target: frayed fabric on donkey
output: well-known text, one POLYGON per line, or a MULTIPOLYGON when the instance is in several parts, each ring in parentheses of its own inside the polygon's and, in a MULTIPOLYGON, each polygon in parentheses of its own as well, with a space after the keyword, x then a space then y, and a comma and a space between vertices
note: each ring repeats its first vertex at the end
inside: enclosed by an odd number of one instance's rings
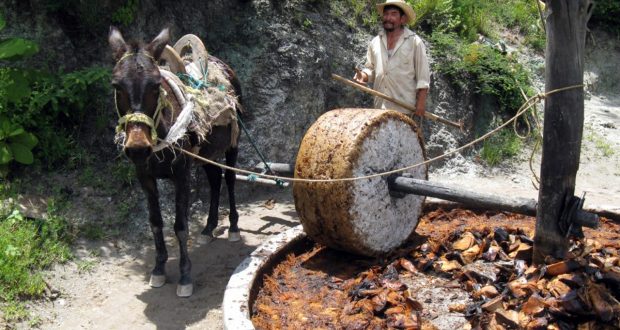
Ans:
MULTIPOLYGON (((190 297, 193 291, 190 261, 187 248, 191 158, 176 148, 181 148, 212 160, 224 158, 228 166, 234 166, 237 160, 239 131, 236 114, 241 111, 241 92, 239 82, 231 68, 215 57, 208 55, 199 41, 201 48, 194 45, 191 58, 184 61, 173 48, 167 45, 169 41, 169 30, 165 29, 148 44, 136 42, 126 43, 118 29, 110 27, 109 42, 116 63, 113 70, 112 82, 119 119, 116 140, 130 160, 134 163, 138 179, 146 195, 149 209, 149 220, 155 243, 156 251, 155 265, 151 273, 150 286, 161 287, 166 283, 165 266, 168 257, 162 230, 163 226, 156 180, 162 178, 170 179, 174 183, 176 216, 174 226, 180 249, 180 278, 177 289, 177 296, 190 297), (185 86, 179 77, 190 79, 194 87, 185 86), (158 65, 162 59, 169 63, 165 69, 158 65)), ((203 165, 209 181, 211 194, 208 221, 201 235, 212 238, 218 223, 219 196, 222 178, 222 168, 209 164, 203 165)), ((226 170, 224 175, 229 195, 230 213, 229 241, 240 240, 234 192, 235 172, 226 170)), ((181 39, 196 42, 197 37, 187 38, 181 39)))

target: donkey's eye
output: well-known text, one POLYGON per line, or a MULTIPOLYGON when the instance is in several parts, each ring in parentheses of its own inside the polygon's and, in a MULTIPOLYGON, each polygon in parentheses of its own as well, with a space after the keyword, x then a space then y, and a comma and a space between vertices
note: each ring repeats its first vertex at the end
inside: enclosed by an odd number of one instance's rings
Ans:
POLYGON ((158 83, 154 83, 149 85, 148 89, 151 94, 155 94, 159 92, 160 84, 158 83))

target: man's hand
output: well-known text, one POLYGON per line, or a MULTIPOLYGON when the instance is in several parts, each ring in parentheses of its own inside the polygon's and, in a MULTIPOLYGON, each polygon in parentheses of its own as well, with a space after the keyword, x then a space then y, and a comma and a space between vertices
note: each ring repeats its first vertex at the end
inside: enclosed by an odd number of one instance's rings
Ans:
POLYGON ((353 80, 357 83, 363 85, 367 85, 368 77, 368 75, 357 68, 355 68, 356 73, 355 74, 353 80))
POLYGON ((420 102, 417 102, 416 106, 416 110, 415 115, 416 115, 420 117, 424 117, 425 113, 425 105, 420 102))

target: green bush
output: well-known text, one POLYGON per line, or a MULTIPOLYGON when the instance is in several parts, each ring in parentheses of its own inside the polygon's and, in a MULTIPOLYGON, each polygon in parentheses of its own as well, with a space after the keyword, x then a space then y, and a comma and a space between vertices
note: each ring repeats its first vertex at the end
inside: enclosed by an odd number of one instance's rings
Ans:
POLYGON ((590 20, 591 25, 599 27, 603 29, 620 35, 620 1, 616 0, 595 0, 594 7, 591 19, 590 20))
POLYGON ((336 0, 330 2, 331 9, 334 14, 334 16, 342 18, 349 27, 353 27, 357 26, 361 23, 362 26, 374 28, 380 20, 376 11, 376 4, 384 1, 379 0, 336 0))
POLYGON ((28 165, 33 163, 34 159, 33 155, 31 151, 36 145, 38 142, 37 138, 31 133, 27 132, 20 126, 11 122, 5 117, 0 114, 0 176, 5 177, 8 175, 8 164, 14 160, 22 164, 28 165))
POLYGON ((453 33, 465 40, 471 42, 477 40, 479 34, 493 38, 497 37, 499 29, 503 28, 515 30, 523 35, 529 45, 543 51, 545 36, 536 2, 527 0, 509 0, 505 1, 493 0, 484 1, 472 0, 422 0, 420 1, 408 1, 414 9, 418 17, 415 24, 428 34, 441 33, 453 33))
POLYGON ((100 100, 108 94, 106 87, 109 81, 110 74, 108 69, 100 67, 93 67, 69 73, 54 74, 37 70, 30 70, 15 68, 1 68, 0 72, 10 79, 0 80, 0 90, 8 91, 3 95, 11 95, 3 98, 5 106, 0 109, 0 115, 4 116, 9 122, 24 128, 27 132, 31 132, 38 138, 39 144, 35 150, 35 157, 48 168, 63 162, 70 157, 77 145, 75 141, 81 124, 88 113, 96 113, 100 111, 95 107, 102 107, 100 100))
POLYGON ((120 24, 124 26, 129 26, 134 21, 136 13, 137 12, 139 3, 138 0, 128 0, 125 4, 121 5, 117 10, 113 12, 111 20, 116 24, 120 24))
MULTIPOLYGON (((436 61, 432 71, 443 73, 456 87, 466 89, 473 88, 474 93, 480 96, 488 96, 497 101, 497 109, 493 106, 479 106, 476 127, 487 130, 494 128, 493 118, 497 117, 507 119, 515 115, 524 102, 523 93, 529 96, 534 94, 531 87, 528 71, 513 58, 501 53, 496 49, 487 45, 463 42, 456 34, 444 34, 436 32, 431 37, 432 53, 436 61)), ((520 149, 522 143, 512 131, 503 130, 498 134, 486 140, 481 150, 481 157, 490 165, 495 165, 504 159, 516 155, 520 149)))
MULTIPOLYGON (((16 161, 22 164, 32 164, 34 159, 31 151, 38 142, 37 138, 32 134, 26 131, 21 125, 10 120, 2 114, 8 109, 9 98, 14 95, 14 91, 0 87, 0 176, 4 177, 8 174, 10 162, 16 161)), ((0 60, 9 61, 15 61, 32 55, 38 52, 38 47, 34 42, 19 38, 8 38, 4 39, 0 39, 0 60)), ((11 76, 6 69, 0 69, 0 86, 7 86, 11 80, 11 76)), ((6 22, 3 17, 0 17, 0 30, 4 29, 6 22)))
POLYGON ((521 150, 523 144, 521 139, 510 129, 504 128, 484 141, 482 149, 480 151, 480 157, 486 161, 491 166, 497 165, 503 160, 517 155, 521 150))
POLYGON ((500 107, 501 113, 507 116, 513 116, 524 102, 521 89, 528 95, 532 94, 529 74, 526 69, 510 56, 503 55, 497 50, 487 45, 464 43, 454 34, 434 33, 431 37, 432 53, 436 60, 433 71, 445 74, 454 85, 461 86, 473 86, 475 93, 493 96, 497 99, 500 107))

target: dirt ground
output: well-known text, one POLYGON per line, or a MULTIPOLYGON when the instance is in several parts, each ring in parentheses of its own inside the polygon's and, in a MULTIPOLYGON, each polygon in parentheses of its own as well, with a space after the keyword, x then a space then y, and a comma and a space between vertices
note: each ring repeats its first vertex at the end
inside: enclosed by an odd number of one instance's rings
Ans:
MULTIPOLYGON (((40 320, 40 328, 47 329, 223 329, 221 305, 225 288, 229 278, 238 264, 263 241, 270 236, 297 225, 298 221, 289 191, 274 188, 263 191, 258 201, 243 201, 238 204, 240 215, 239 223, 242 231, 242 241, 233 243, 227 241, 227 217, 221 216, 221 227, 215 230, 220 237, 212 242, 201 244, 196 242, 203 224, 197 224, 197 218, 191 226, 190 257, 193 263, 194 293, 190 298, 182 299, 176 297, 176 283, 179 277, 178 262, 178 246, 171 226, 166 226, 164 230, 169 256, 167 267, 168 281, 162 288, 154 289, 148 285, 149 274, 154 260, 154 244, 146 235, 134 242, 118 241, 78 242, 75 253, 76 257, 74 261, 56 267, 48 273, 47 281, 52 290, 52 299, 32 304, 33 314, 40 320)), ((148 227, 144 221, 144 231, 148 233, 148 227)), ((17 328, 29 328, 25 323, 17 328)))

